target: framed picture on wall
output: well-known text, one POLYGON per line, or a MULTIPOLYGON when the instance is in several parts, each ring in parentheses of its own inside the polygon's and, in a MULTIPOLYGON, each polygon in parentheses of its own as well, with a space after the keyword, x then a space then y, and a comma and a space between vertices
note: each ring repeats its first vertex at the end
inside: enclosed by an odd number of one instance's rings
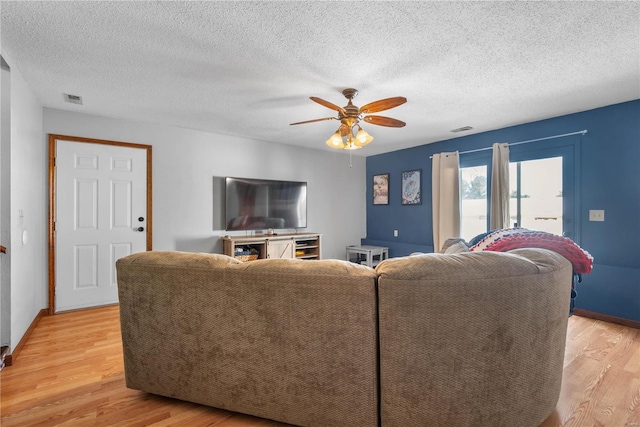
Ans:
POLYGON ((412 170, 408 171, 402 172, 401 189, 402 205, 414 205, 421 204, 421 170, 412 170))
POLYGON ((373 175, 373 205, 389 205, 389 172, 384 174, 373 175))

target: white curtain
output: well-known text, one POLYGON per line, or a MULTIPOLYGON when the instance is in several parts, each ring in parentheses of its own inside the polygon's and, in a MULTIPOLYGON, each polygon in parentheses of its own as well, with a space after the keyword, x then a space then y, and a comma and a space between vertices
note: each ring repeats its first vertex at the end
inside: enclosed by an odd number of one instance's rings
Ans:
POLYGON ((432 162, 432 202, 433 222, 434 252, 439 252, 444 242, 451 237, 459 237, 460 233, 460 203, 459 180, 459 156, 457 150, 456 152, 442 153, 433 155, 432 162))
POLYGON ((490 229, 510 228, 509 191, 509 147, 507 143, 494 143, 493 146, 491 193, 490 218, 490 229))

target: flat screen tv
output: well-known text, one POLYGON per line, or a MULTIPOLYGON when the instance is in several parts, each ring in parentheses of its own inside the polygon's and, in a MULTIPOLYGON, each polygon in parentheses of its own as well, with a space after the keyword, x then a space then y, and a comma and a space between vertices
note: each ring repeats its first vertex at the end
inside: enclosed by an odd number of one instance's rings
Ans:
POLYGON ((307 182, 253 179, 226 177, 225 182, 226 204, 225 213, 226 230, 255 230, 301 228, 307 228, 307 182))

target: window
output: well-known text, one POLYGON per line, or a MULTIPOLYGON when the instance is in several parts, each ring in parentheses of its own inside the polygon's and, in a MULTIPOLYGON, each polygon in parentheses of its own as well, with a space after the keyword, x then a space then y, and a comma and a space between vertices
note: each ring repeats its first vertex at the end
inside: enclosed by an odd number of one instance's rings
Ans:
POLYGON ((487 191, 488 180, 487 177, 487 165, 481 165, 472 167, 460 168, 460 186, 461 208, 461 236, 468 240, 479 234, 483 233, 487 231, 487 216, 488 212, 487 191))
POLYGON ((563 201, 562 156, 549 158, 532 160, 510 163, 510 213, 512 225, 562 235, 563 231, 563 201))
MULTIPOLYGON (((577 192, 575 185, 580 170, 574 159, 579 158, 579 138, 575 137, 568 140, 549 142, 513 147, 510 154, 510 213, 511 217, 510 226, 515 226, 548 232, 568 237, 578 243, 580 242, 577 192)), ((468 241, 474 237, 489 230, 489 202, 491 195, 491 158, 489 149, 481 154, 476 153, 461 157, 460 179, 461 207, 461 237, 468 241)))

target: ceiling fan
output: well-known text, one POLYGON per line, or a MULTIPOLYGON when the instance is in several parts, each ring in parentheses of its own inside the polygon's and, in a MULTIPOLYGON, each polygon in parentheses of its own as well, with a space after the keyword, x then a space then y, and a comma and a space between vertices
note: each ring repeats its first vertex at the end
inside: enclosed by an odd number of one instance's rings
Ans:
POLYGON ((344 107, 340 107, 332 103, 317 97, 309 97, 313 101, 338 112, 338 117, 329 117, 293 123, 290 125, 296 125, 316 122, 328 120, 339 120, 341 124, 337 131, 326 141, 327 145, 333 148, 340 149, 358 149, 370 143, 373 139, 360 125, 361 120, 376 125, 390 127, 405 127, 405 123, 397 119, 381 116, 368 114, 375 113, 396 107, 405 103, 407 99, 403 97, 396 97, 388 98, 372 102, 365 105, 360 108, 352 104, 352 99, 356 97, 358 93, 357 89, 350 88, 342 90, 342 94, 348 99, 348 104, 344 107), (354 137, 354 126, 358 129, 354 137))

